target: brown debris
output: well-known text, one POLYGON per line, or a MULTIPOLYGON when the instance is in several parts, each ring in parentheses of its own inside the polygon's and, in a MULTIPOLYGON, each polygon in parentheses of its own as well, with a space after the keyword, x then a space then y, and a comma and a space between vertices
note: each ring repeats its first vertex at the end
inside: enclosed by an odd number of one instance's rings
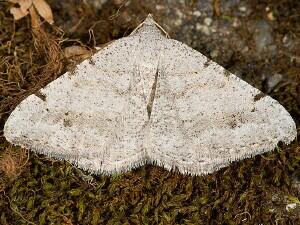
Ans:
POLYGON ((92 54, 92 52, 86 48, 81 46, 77 46, 73 45, 75 46, 71 46, 64 48, 64 54, 67 59, 76 59, 74 60, 81 59, 83 60, 89 58, 92 54))
POLYGON ((29 158, 28 150, 22 149, 21 149, 17 151, 12 148, 6 148, 6 150, 2 152, 1 150, 0 155, 0 174, 2 174, 1 178, 0 179, 0 191, 4 186, 4 185, 7 181, 11 181, 17 178, 22 171, 23 171, 23 167, 26 165, 29 158))
POLYGON ((12 7, 10 10, 10 12, 14 17, 15 20, 18 20, 26 16, 29 12, 26 10, 25 11, 20 8, 12 7))
POLYGON ((43 80, 44 79, 48 79, 50 75, 51 76, 54 76, 55 79, 59 73, 60 74, 62 68, 62 64, 61 60, 63 56, 62 55, 62 50, 61 50, 59 42, 62 39, 56 38, 50 34, 44 31, 43 27, 41 26, 41 22, 39 17, 35 8, 30 8, 31 20, 32 24, 32 28, 34 43, 34 45, 37 51, 41 53, 46 57, 46 61, 47 63, 44 67, 41 75, 43 80))
MULTIPOLYGON (((31 16, 31 23, 32 39, 30 43, 33 39, 33 49, 28 49, 27 56, 24 60, 23 53, 13 46, 15 41, 13 37, 8 46, 10 51, 14 52, 14 58, 7 57, 2 61, 0 61, 0 68, 4 69, 2 74, 7 76, 7 82, 0 82, 0 94, 8 97, 1 99, 0 112, 0 121, 7 116, 8 113, 23 99, 27 96, 36 92, 43 100, 43 97, 37 92, 40 88, 56 78, 61 72, 63 54, 60 47, 60 43, 61 39, 45 31, 37 10, 28 3, 30 1, 11 1, 11 2, 20 4, 19 10, 25 11, 28 10, 31 16), (32 57, 44 61, 43 65, 33 64, 32 57), (29 78, 32 83, 28 86, 23 86, 29 78), (28 69, 21 64, 26 63, 28 69)), ((15 179, 21 172, 22 168, 28 161, 24 157, 24 153, 26 157, 27 151, 23 150, 17 151, 9 148, 3 151, 0 147, 0 190, 6 186, 9 181, 15 179)))
POLYGON ((213 6, 215 15, 219 17, 220 15, 221 17, 221 10, 220 3, 221 5, 220 0, 214 0, 213 2, 213 6))
POLYGON ((32 6, 32 0, 9 0, 9 2, 17 4, 19 4, 20 7, 14 7, 10 8, 10 12, 14 17, 15 20, 21 19, 29 13, 28 9, 32 6))
POLYGON ((8 1, 19 5, 19 7, 14 7, 10 8, 10 12, 13 16, 15 20, 18 20, 24 17, 30 12, 31 16, 33 15, 31 13, 33 8, 37 10, 38 14, 43 18, 50 24, 52 24, 54 23, 52 11, 50 7, 46 1, 44 0, 10 0, 8 1))
POLYGON ((33 0, 32 2, 35 8, 41 17, 45 19, 49 24, 53 24, 54 23, 53 16, 52 12, 50 7, 45 0, 33 0))

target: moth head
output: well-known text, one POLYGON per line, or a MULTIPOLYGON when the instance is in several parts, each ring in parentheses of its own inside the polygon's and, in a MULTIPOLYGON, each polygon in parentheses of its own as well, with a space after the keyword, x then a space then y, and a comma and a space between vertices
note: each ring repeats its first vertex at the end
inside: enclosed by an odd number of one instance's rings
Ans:
POLYGON ((148 15, 144 21, 138 26, 137 27, 131 34, 134 34, 138 32, 142 32, 146 30, 147 34, 150 30, 150 32, 155 33, 159 31, 160 33, 165 35, 168 39, 169 38, 169 34, 155 21, 152 15, 153 14, 148 14, 148 15))
POLYGON ((148 14, 148 15, 144 21, 143 20, 143 24, 148 25, 156 25, 157 24, 152 15, 153 14, 148 14))

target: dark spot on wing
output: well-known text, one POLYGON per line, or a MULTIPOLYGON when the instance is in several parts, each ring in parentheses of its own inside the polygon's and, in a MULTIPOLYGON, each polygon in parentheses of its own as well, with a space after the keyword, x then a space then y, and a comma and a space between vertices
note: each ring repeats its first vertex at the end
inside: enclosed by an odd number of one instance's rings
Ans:
POLYGON ((77 67, 78 66, 72 66, 70 70, 69 71, 69 76, 75 75, 77 67))
POLYGON ((235 121, 231 121, 227 124, 233 129, 237 126, 237 125, 235 121))
POLYGON ((266 94, 262 92, 260 92, 260 93, 254 96, 254 102, 258 101, 262 98, 266 96, 266 94))
POLYGON ((224 68, 224 75, 225 77, 229 77, 231 73, 227 70, 224 68))
POLYGON ((95 61, 91 58, 89 58, 89 64, 94 65, 95 65, 95 61))
POLYGON ((72 125, 71 121, 67 119, 64 119, 63 121, 63 125, 66 127, 71 127, 72 125))
POLYGON ((207 60, 204 64, 204 68, 208 67, 211 62, 211 59, 207 58, 207 60))
POLYGON ((42 91, 38 91, 34 94, 41 99, 41 100, 46 101, 46 95, 42 93, 40 92, 42 91))

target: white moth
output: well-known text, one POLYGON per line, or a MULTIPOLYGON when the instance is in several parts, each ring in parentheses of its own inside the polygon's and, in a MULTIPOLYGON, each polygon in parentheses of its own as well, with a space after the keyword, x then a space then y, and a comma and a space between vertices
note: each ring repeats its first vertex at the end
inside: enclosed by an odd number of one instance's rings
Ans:
POLYGON ((168 170, 177 169, 182 173, 197 175, 211 173, 235 161, 273 150, 279 141, 289 144, 296 136, 296 125, 287 111, 278 102, 227 71, 222 67, 181 42, 167 38, 157 23, 149 16, 130 36, 114 41, 87 60, 78 65, 75 71, 66 73, 40 90, 46 99, 31 95, 21 102, 11 114, 4 127, 4 135, 9 142, 58 159, 64 159, 91 173, 111 174, 129 170, 148 162, 162 166, 168 170))

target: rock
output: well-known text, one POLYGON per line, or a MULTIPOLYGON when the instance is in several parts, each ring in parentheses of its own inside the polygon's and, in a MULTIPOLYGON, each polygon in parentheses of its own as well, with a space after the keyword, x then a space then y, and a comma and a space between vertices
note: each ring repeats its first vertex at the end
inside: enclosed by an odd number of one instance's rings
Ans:
POLYGON ((283 79, 283 76, 280 74, 277 73, 271 76, 267 79, 267 91, 268 93, 272 91, 275 86, 283 79))
POLYGON ((241 21, 237 18, 233 18, 232 26, 236 28, 240 26, 241 26, 241 21))
POLYGON ((211 32, 209 28, 208 27, 208 26, 200 24, 201 23, 197 23, 196 26, 196 30, 198 30, 204 34, 206 35, 210 35, 211 32))
POLYGON ((204 23, 206 26, 210 26, 212 23, 212 19, 208 17, 204 19, 204 23))
POLYGON ((244 6, 240 6, 239 9, 241 12, 246 12, 247 10, 248 9, 244 6))
POLYGON ((216 49, 210 52, 210 54, 211 58, 214 59, 218 57, 219 55, 219 51, 216 49))
POLYGON ((194 11, 193 14, 193 16, 199 17, 203 14, 201 12, 197 10, 198 11, 194 11))
POLYGON ((267 22, 264 20, 260 20, 256 22, 255 26, 254 37, 256 49, 258 54, 259 54, 265 50, 267 46, 271 44, 273 41, 272 33, 272 29, 268 22, 267 22))

